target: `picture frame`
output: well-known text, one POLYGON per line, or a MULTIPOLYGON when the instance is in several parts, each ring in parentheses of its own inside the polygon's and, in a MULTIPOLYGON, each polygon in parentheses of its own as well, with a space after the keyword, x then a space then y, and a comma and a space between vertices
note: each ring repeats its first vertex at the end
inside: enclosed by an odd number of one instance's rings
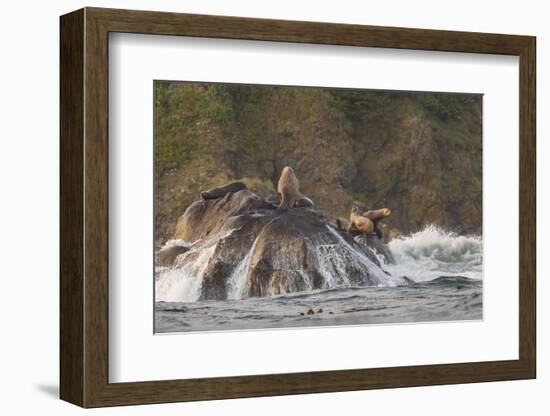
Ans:
POLYGON ((343 391, 527 379, 536 377, 536 121, 536 38, 529 36, 509 35, 277 20, 93 8, 85 8, 60 17, 60 190, 60 399, 84 407, 95 407, 343 391), (519 56, 519 149, 520 161, 519 196, 519 359, 513 360, 389 367, 189 379, 113 383, 109 382, 109 269, 108 154, 109 32, 180 36, 383 48, 508 55, 519 56))

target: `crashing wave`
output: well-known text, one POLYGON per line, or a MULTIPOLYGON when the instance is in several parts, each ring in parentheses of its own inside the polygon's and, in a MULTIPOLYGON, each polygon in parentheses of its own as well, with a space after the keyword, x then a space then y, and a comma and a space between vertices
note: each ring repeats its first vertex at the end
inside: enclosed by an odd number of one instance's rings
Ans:
POLYGON ((406 276, 418 282, 432 280, 441 276, 462 276, 473 279, 481 279, 483 262, 483 242, 481 236, 464 236, 444 230, 434 225, 429 225, 422 230, 407 236, 395 239, 390 242, 389 246, 396 260, 396 264, 386 266, 392 274, 406 276))

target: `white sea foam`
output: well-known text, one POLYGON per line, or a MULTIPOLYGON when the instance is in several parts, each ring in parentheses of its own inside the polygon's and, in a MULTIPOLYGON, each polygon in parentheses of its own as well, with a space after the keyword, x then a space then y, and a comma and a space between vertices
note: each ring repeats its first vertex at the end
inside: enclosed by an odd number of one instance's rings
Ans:
POLYGON ((155 281, 155 297, 156 301, 174 302, 194 302, 199 300, 201 291, 204 272, 208 266, 210 259, 213 255, 217 244, 213 244, 212 246, 198 250, 191 250, 180 257, 177 262, 183 265, 159 272, 155 281))
POLYGON ((313 249, 318 262, 320 266, 320 270, 325 280, 325 288, 346 287, 350 287, 351 283, 347 274, 348 267, 351 263, 355 269, 363 270, 365 276, 369 276, 376 281, 376 284, 382 286, 395 286, 404 282, 400 276, 389 276, 363 252, 347 242, 340 234, 330 227, 326 227, 332 236, 336 238, 337 244, 332 240, 330 244, 318 244, 313 249))
POLYGON ((209 264, 211 259, 215 252, 218 243, 232 234, 236 229, 230 229, 223 231, 216 243, 208 245, 201 244, 201 239, 191 243, 182 240, 169 240, 164 247, 169 247, 179 245, 190 248, 190 250, 178 256, 176 260, 176 266, 168 269, 164 268, 156 268, 155 289, 155 300, 169 302, 194 302, 200 299, 204 273, 209 264))
POLYGON ((190 248, 197 244, 200 240, 190 243, 184 240, 180 239, 171 239, 166 242, 162 248, 164 249, 176 246, 187 247, 185 248, 190 248))
POLYGON ((233 271, 228 281, 228 288, 227 299, 242 299, 244 296, 247 280, 248 275, 250 267, 251 261, 258 239, 256 238, 250 249, 246 255, 243 259, 233 271))
MULTIPOLYGON (((482 271, 482 239, 477 236, 462 236, 431 226, 409 236, 398 238, 390 242, 389 247, 397 261, 395 265, 387 264, 383 266, 391 275, 387 274, 363 252, 346 241, 338 232, 327 226, 328 234, 318 237, 308 245, 313 254, 318 269, 324 281, 323 288, 327 289, 351 287, 354 283, 350 282, 349 270, 362 270, 365 277, 370 279, 370 283, 379 286, 396 286, 404 283, 403 275, 417 282, 428 281, 441 276, 462 276, 475 279, 481 279, 482 271)), ((155 281, 156 301, 193 302, 200 299, 204 273, 214 255, 217 244, 205 245, 191 245, 181 240, 172 240, 169 244, 190 247, 189 251, 178 256, 176 267, 158 269, 155 281)), ((256 239, 247 253, 228 278, 227 299, 245 299, 247 281, 257 241, 256 239)), ((312 282, 306 271, 301 269, 294 252, 282 250, 277 257, 273 267, 280 270, 296 270, 303 276, 307 287, 311 290, 312 282)), ((217 242, 230 235, 235 230, 229 230, 217 242)))
POLYGON ((419 282, 432 280, 441 276, 462 276, 474 279, 482 279, 483 251, 483 245, 481 236, 464 236, 451 232, 446 231, 434 225, 430 225, 419 231, 408 236, 395 239, 388 244, 396 260, 396 264, 386 266, 389 272, 396 276, 405 276, 419 282))

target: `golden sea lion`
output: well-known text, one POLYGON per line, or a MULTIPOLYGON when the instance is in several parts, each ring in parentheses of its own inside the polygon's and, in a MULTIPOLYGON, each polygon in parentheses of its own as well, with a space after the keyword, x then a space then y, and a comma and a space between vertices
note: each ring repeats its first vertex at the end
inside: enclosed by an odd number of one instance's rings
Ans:
POLYGON ((278 183, 278 192, 281 198, 281 202, 278 208, 280 210, 287 210, 296 207, 304 207, 313 206, 313 201, 299 192, 299 182, 292 168, 287 166, 283 170, 278 183))
POLYGON ((383 233, 378 224, 382 219, 389 217, 392 213, 390 209, 386 208, 374 210, 368 210, 361 215, 368 218, 373 222, 374 226, 374 231, 380 240, 384 239, 383 238, 383 233))
POLYGON ((349 222, 347 219, 343 218, 337 218, 335 222, 337 228, 341 230, 346 230, 346 232, 349 228, 349 222))
POLYGON ((227 193, 232 192, 237 192, 241 190, 246 190, 247 186, 241 182, 234 182, 218 187, 213 188, 206 191, 201 191, 201 196, 204 200, 215 199, 224 197, 227 193))
POLYGON ((360 214, 358 208, 355 206, 353 206, 350 213, 349 230, 350 232, 357 231, 361 233, 373 233, 374 229, 374 224, 371 219, 360 214))
POLYGON ((392 214, 390 209, 386 208, 382 208, 382 209, 373 210, 369 210, 363 213, 362 215, 374 221, 378 221, 385 218, 390 216, 392 214))

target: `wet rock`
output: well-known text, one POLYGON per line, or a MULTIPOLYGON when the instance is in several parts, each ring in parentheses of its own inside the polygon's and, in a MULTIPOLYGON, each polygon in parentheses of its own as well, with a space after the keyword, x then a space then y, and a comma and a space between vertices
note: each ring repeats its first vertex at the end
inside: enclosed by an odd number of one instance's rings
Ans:
POLYGON ((164 247, 157 252, 156 255, 155 264, 158 266, 171 267, 174 263, 177 256, 186 252, 190 249, 188 247, 177 245, 168 247, 164 247))
MULTIPOLYGON (((369 246, 355 241, 349 232, 337 229, 319 212, 312 208, 292 208, 287 211, 280 211, 267 201, 248 190, 242 190, 237 192, 230 192, 221 198, 197 201, 190 205, 179 219, 173 238, 194 243, 190 251, 175 260, 177 270, 166 278, 173 279, 187 279, 189 284, 175 296, 169 294, 164 299, 187 301, 203 299, 234 299, 269 296, 331 287, 374 286, 387 284, 389 276, 383 269, 378 258, 369 246)), ((183 287, 179 284, 160 284, 162 288, 183 287)), ((157 293, 159 301, 166 295, 160 289, 157 293)))
POLYGON ((409 285, 415 285, 416 283, 415 281, 411 279, 406 276, 402 276, 402 278, 408 286, 409 285))
POLYGON ((278 195, 271 195, 266 198, 266 202, 276 207, 278 207, 280 203, 280 199, 278 195))
POLYGON ((229 192, 222 198, 198 201, 193 202, 178 220, 173 238, 193 242, 206 237, 214 231, 226 227, 228 219, 233 218, 234 221, 239 214, 252 213, 257 210, 273 208, 270 204, 250 191, 244 190, 235 193, 229 192))
POLYGON ((355 237, 355 240, 359 243, 370 248, 370 249, 375 250, 377 254, 381 255, 384 259, 386 264, 395 264, 395 259, 391 251, 387 245, 375 234, 362 234, 355 237))

